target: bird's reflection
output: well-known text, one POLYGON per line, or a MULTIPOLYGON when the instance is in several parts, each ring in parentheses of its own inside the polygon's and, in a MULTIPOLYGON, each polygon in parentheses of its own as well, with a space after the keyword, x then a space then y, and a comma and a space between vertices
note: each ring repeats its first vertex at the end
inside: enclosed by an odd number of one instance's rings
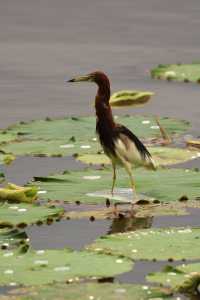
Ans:
POLYGON ((153 217, 142 217, 138 218, 134 217, 122 217, 124 216, 117 218, 113 219, 112 223, 108 232, 108 234, 118 233, 121 232, 134 231, 140 229, 150 228, 152 225, 153 221, 153 217))

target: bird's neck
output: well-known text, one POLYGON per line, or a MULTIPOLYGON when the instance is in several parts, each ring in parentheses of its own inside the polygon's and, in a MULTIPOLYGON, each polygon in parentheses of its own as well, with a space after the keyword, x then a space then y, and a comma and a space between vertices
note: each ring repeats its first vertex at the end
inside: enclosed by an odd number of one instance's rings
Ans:
POLYGON ((110 127, 115 127, 115 125, 113 117, 111 108, 109 104, 110 94, 110 86, 108 85, 100 85, 98 88, 98 90, 95 101, 95 105, 97 120, 98 123, 104 123, 104 125, 108 125, 110 127))

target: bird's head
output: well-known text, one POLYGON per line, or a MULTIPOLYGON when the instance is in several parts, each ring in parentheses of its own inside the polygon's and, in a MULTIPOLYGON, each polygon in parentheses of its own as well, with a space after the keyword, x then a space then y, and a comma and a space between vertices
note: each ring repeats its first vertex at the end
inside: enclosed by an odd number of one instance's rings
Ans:
POLYGON ((109 84, 109 80, 108 78, 103 72, 99 71, 95 71, 95 72, 90 73, 86 75, 80 76, 75 77, 67 81, 68 82, 80 82, 84 81, 89 82, 93 82, 97 84, 97 85, 101 85, 107 83, 105 84, 109 84))

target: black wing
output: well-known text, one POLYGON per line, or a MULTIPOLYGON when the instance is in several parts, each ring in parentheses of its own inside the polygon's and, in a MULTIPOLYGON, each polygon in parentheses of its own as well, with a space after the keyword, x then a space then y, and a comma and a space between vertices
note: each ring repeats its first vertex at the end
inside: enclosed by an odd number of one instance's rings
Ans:
POLYGON ((120 137, 120 134, 124 135, 134 143, 137 149, 141 156, 144 160, 147 158, 151 158, 151 155, 147 149, 144 145, 139 139, 136 135, 135 135, 126 127, 118 123, 114 130, 115 131, 115 135, 114 135, 116 139, 120 137))

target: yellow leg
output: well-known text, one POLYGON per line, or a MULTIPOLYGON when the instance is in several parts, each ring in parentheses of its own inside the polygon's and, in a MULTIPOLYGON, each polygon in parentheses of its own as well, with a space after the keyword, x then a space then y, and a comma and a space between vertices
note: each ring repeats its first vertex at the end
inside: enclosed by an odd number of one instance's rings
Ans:
POLYGON ((122 159, 124 160, 121 160, 125 169, 127 172, 129 176, 131 185, 131 188, 133 192, 133 196, 136 196, 134 197, 133 198, 132 203, 132 207, 135 201, 136 202, 138 199, 136 191, 135 183, 132 173, 132 169, 130 163, 129 164, 126 160, 122 159))
POLYGON ((112 161, 113 173, 112 184, 111 193, 113 197, 113 193, 116 180, 116 167, 114 163, 112 161))

